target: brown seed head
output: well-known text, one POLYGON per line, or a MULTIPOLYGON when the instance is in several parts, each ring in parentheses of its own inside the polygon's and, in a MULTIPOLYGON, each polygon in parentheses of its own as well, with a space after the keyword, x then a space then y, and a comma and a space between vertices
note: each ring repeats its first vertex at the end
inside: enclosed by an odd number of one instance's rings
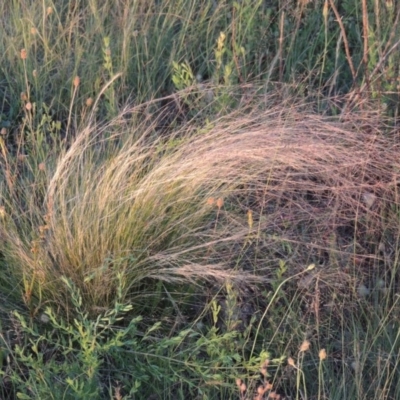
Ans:
POLYGON ((329 0, 325 0, 324 6, 323 7, 323 11, 322 13, 325 21, 327 21, 328 17, 329 10, 328 1, 329 0))
POLYGON ((79 76, 75 76, 74 80, 73 81, 73 85, 76 89, 78 87, 80 83, 80 79, 79 76))
POLYGON ((212 198, 208 198, 207 201, 207 205, 211 205, 210 206, 214 204, 215 200, 215 199, 211 197, 212 198))
POLYGON ((304 340, 300 347, 299 351, 302 352, 308 351, 310 347, 310 342, 308 340, 304 340))
POLYGON ((265 392, 266 391, 264 387, 265 386, 259 386, 257 389, 257 393, 262 396, 265 392))
POLYGON ((321 349, 319 352, 319 358, 321 361, 326 359, 327 358, 327 354, 325 349, 321 349))
POLYGON ((26 60, 27 58, 27 52, 25 48, 23 49, 21 49, 20 54, 20 56, 22 60, 26 60))
POLYGON ((93 100, 90 96, 86 101, 86 106, 89 107, 93 104, 93 100))
POLYGON ((217 202, 216 203, 217 206, 220 210, 224 204, 224 202, 223 198, 218 198, 217 202))
POLYGON ((25 106, 26 110, 28 111, 32 110, 32 103, 31 102, 27 102, 25 106))
POLYGON ((293 366, 291 367, 296 367, 294 359, 291 357, 289 357, 288 360, 288 365, 293 366))

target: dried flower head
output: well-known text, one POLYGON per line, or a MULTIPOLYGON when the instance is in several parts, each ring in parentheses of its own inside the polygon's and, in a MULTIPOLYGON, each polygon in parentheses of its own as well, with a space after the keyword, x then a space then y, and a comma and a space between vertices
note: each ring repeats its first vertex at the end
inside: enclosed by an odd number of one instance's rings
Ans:
POLYGON ((86 101, 86 106, 89 107, 93 104, 93 100, 90 96, 86 101))
POLYGON ((45 164, 46 163, 43 162, 39 163, 38 168, 40 171, 45 171, 46 169, 45 164))
POLYGON ((27 58, 27 52, 25 48, 23 48, 22 50, 21 48, 20 55, 20 56, 22 60, 26 60, 27 58))
POLYGON ((73 85, 76 89, 78 87, 80 83, 80 79, 79 76, 75 76, 75 78, 73 80, 73 85))
POLYGON ((235 382, 238 388, 240 388, 241 384, 242 384, 242 380, 240 378, 236 378, 235 382))
POLYGON ((263 386, 259 386, 257 389, 257 393, 262 396, 266 391, 265 387, 263 386))
POLYGON ((293 358, 291 357, 289 357, 288 360, 288 365, 289 365, 296 368, 295 362, 293 358))
POLYGON ((326 359, 327 358, 327 354, 325 349, 321 349, 319 352, 319 358, 321 361, 326 359))
POLYGON ((47 7, 46 11, 46 15, 48 16, 52 14, 53 12, 53 8, 51 7, 47 7))
POLYGON ((31 27, 31 30, 30 31, 32 35, 36 35, 37 33, 37 29, 35 27, 31 27))
POLYGON ((245 383, 243 381, 242 384, 240 386, 240 391, 243 395, 247 389, 247 387, 245 383))
POLYGON ((271 392, 269 395, 269 397, 270 399, 279 400, 281 399, 281 396, 275 392, 271 392))
POLYGON ((211 197, 207 199, 207 205, 211 206, 215 203, 215 199, 212 197, 211 197))
POLYGON ((308 340, 304 340, 300 347, 299 351, 302 352, 308 351, 310 347, 310 342, 308 340))
POLYGON ((218 198, 217 202, 216 203, 217 206, 220 210, 224 204, 224 202, 223 198, 218 198))
POLYGON ((22 101, 27 101, 28 99, 28 98, 25 92, 21 92, 21 93, 20 97, 22 101))
POLYGON ((327 21, 328 17, 329 10, 328 1, 329 0, 325 0, 324 6, 323 7, 323 11, 322 13, 325 21, 327 21))
POLYGON ((31 102, 27 102, 25 106, 25 107, 27 111, 31 111, 32 109, 32 104, 31 102))
POLYGON ((32 74, 35 79, 37 76, 37 70, 36 69, 32 71, 32 74))

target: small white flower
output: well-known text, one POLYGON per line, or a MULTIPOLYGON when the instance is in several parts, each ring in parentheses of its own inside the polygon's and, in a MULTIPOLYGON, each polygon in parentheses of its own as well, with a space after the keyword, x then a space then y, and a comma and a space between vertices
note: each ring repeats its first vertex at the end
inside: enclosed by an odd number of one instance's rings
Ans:
POLYGON ((39 318, 42 323, 47 323, 51 320, 50 319, 45 313, 43 313, 39 316, 41 317, 39 318))

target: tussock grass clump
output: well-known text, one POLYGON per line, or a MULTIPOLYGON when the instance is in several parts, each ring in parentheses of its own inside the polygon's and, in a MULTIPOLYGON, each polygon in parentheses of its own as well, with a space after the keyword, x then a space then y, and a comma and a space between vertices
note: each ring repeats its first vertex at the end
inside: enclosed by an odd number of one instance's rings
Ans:
POLYGON ((1 226, 2 249, 10 275, 22 280, 24 298, 30 306, 50 302, 68 308, 68 301, 60 277, 65 276, 72 280, 83 296, 88 312, 109 307, 116 295, 118 275, 124 283, 123 299, 141 304, 139 299, 155 292, 155 282, 176 283, 238 279, 244 282, 267 281, 280 259, 292 265, 293 271, 309 262, 313 253, 328 264, 327 274, 332 276, 335 269, 344 277, 357 251, 359 233, 367 229, 380 229, 376 221, 382 203, 396 194, 398 165, 396 145, 375 127, 375 117, 354 114, 350 119, 318 116, 304 111, 304 107, 280 105, 266 111, 258 109, 248 114, 237 111, 202 128, 189 123, 169 134, 159 135, 156 120, 139 119, 136 108, 104 127, 88 126, 82 130, 73 143, 42 171, 40 186, 33 182, 29 185, 17 176, 7 185, 8 170, 3 171, 3 222, 1 226))

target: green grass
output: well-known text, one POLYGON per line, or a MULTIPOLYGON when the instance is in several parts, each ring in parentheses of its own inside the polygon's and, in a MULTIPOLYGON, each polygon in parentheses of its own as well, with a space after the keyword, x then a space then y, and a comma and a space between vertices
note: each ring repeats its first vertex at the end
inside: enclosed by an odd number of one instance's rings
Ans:
POLYGON ((0 397, 6 399, 356 399, 395 399, 399 397, 400 304, 398 300, 400 239, 398 178, 400 167, 398 159, 400 8, 395 2, 335 0, 307 2, 235 1, 134 1, 60 0, 36 2, 17 0, 0 4, 3 30, 0 39, 0 326, 0 397))

